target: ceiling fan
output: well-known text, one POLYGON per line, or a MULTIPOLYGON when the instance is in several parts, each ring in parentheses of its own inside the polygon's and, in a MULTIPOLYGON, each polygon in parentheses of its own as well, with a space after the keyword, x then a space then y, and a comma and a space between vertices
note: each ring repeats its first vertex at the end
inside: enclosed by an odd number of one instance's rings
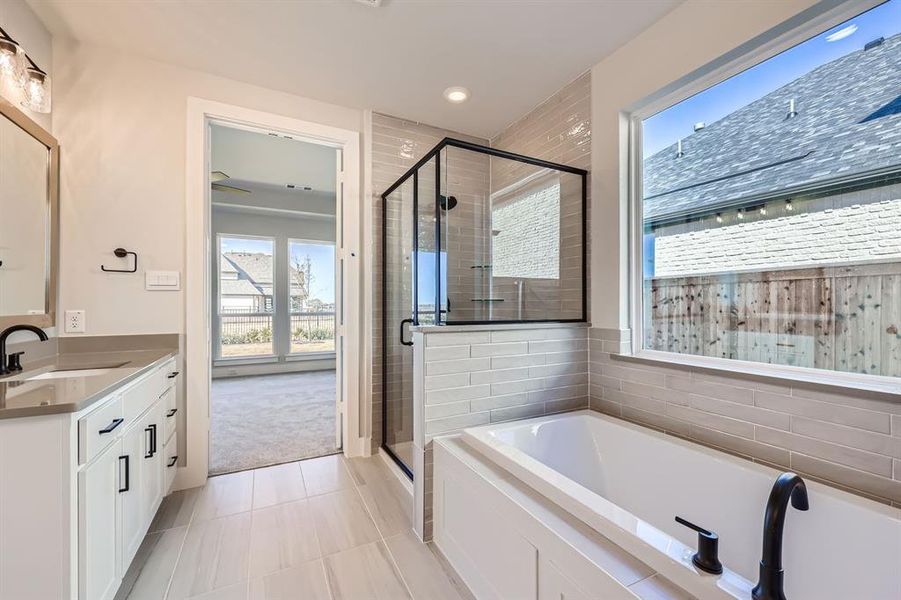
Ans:
POLYGON ((219 182, 229 179, 229 177, 224 171, 212 171, 210 175, 211 189, 217 191, 228 193, 245 194, 251 194, 253 191, 226 184, 219 182))

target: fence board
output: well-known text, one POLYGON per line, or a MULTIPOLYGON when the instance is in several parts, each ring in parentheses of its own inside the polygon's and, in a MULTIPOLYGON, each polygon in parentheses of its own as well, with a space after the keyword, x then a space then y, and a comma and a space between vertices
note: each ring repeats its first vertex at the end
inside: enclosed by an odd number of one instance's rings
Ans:
POLYGON ((894 376, 901 376, 901 262, 856 267, 837 267, 713 275, 651 279, 645 282, 650 297, 645 309, 646 326, 645 342, 650 349, 681 353, 894 376))

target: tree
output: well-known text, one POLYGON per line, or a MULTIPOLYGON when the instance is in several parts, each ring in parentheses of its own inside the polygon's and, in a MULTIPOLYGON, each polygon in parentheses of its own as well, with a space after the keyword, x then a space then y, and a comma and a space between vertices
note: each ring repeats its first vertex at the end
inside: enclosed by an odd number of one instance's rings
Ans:
MULTIPOLYGON (((307 254, 302 260, 295 260, 294 268, 298 275, 300 280, 298 283, 303 290, 304 290, 301 302, 303 302, 310 296, 312 284, 315 278, 312 272, 312 262, 311 257, 307 254)), ((298 309, 303 308, 301 305, 298 309)))

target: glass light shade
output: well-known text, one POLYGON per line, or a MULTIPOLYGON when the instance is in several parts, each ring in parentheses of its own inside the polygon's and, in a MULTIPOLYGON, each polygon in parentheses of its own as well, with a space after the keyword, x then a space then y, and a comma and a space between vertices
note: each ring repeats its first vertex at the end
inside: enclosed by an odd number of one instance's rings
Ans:
POLYGON ((0 75, 11 78, 16 84, 21 86, 24 82, 27 65, 27 61, 24 51, 12 40, 0 38, 0 75))
POLYGON ((26 79, 23 90, 23 96, 22 105, 30 110, 41 113, 49 113, 51 109, 51 81, 48 75, 34 68, 28 68, 26 74, 26 79))

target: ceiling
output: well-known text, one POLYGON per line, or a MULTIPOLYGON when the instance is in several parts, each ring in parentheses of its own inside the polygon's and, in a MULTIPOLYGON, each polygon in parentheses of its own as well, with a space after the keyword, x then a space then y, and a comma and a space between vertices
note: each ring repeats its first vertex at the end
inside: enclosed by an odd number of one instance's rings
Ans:
POLYGON ((282 218, 290 218, 317 219, 334 221, 336 217, 335 194, 321 191, 287 190, 283 187, 252 181, 228 178, 217 182, 249 193, 230 191, 214 188, 212 192, 212 204, 214 211, 226 211, 244 214, 267 214, 282 218))
POLYGON ((334 148, 269 134, 274 132, 260 132, 213 124, 211 128, 211 171, 223 171, 229 178, 266 184, 285 191, 288 184, 293 184, 299 192, 302 187, 311 187, 310 191, 335 193, 337 177, 337 152, 334 148))
POLYGON ((350 0, 232 0, 132 0, 124 3, 99 0, 27 0, 53 34, 108 47, 258 85, 350 107, 367 108, 472 135, 490 138, 678 5, 680 0, 385 0, 378 9, 350 0), (442 98, 442 91, 449 86, 466 86, 473 94, 469 101, 455 106, 442 98))

